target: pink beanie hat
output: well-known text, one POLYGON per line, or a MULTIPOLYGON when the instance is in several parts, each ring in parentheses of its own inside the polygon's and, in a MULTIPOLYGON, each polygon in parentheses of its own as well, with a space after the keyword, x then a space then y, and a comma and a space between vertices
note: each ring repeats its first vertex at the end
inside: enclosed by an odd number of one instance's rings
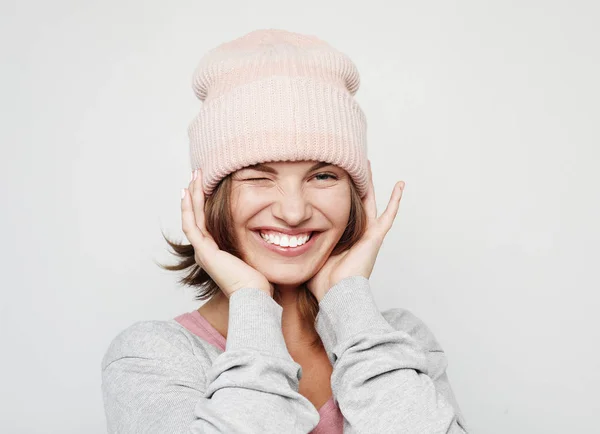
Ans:
POLYGON ((232 41, 224 43, 209 51, 201 60, 194 73, 192 86, 197 97, 203 102, 200 112, 189 125, 190 151, 192 170, 201 168, 203 176, 202 182, 205 194, 210 195, 221 179, 241 168, 258 163, 273 161, 324 161, 343 168, 354 181, 361 197, 366 194, 368 185, 368 170, 366 128, 366 117, 353 97, 358 89, 360 81, 357 68, 350 58, 316 37, 275 29, 254 30, 232 41))

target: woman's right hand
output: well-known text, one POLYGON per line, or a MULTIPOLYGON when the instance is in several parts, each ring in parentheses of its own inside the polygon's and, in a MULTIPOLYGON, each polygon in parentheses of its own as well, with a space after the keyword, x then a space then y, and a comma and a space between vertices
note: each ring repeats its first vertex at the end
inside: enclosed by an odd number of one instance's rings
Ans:
POLYGON ((204 208, 205 202, 204 192, 201 184, 202 174, 199 168, 187 188, 182 190, 184 195, 181 201, 182 219, 182 228, 184 233, 194 249, 196 263, 214 280, 228 298, 237 290, 246 287, 258 288, 273 297, 274 287, 264 275, 239 258, 220 249, 206 228, 204 208))

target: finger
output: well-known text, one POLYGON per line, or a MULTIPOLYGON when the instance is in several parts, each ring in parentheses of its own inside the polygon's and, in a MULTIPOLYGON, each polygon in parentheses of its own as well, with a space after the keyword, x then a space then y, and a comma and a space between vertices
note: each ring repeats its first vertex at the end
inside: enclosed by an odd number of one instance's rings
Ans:
POLYGON ((191 181, 192 187, 190 191, 192 200, 193 211, 194 211, 196 225, 203 235, 207 237, 208 233, 205 223, 205 211, 204 213, 205 201, 204 192, 201 184, 202 182, 202 173, 200 169, 198 169, 196 179, 191 181))
POLYGON ((203 237, 195 222, 194 213, 191 201, 191 196, 188 188, 183 188, 184 196, 181 201, 182 223, 182 229, 189 242, 196 248, 199 247, 203 237))
POLYGON ((375 196, 370 160, 368 160, 368 175, 369 177, 367 193, 363 200, 368 221, 372 221, 376 219, 377 215, 377 210, 375 196))
POLYGON ((381 222, 383 234, 384 235, 387 233, 393 224, 398 211, 404 188, 405 184, 403 181, 399 181, 399 182, 395 184, 390 200, 385 210, 377 222, 381 222))

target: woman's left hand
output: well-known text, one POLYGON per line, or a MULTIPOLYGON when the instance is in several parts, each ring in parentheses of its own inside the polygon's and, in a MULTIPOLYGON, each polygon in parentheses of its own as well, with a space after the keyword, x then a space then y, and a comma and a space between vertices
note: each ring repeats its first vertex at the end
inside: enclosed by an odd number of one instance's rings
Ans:
POLYGON ((344 278, 359 275, 368 279, 374 267, 375 261, 384 239, 392 225, 397 214, 405 183, 401 180, 395 184, 390 200, 383 214, 378 219, 370 161, 369 162, 369 187, 367 193, 363 199, 367 217, 367 228, 363 236, 348 250, 338 255, 330 256, 320 270, 306 283, 308 288, 320 302, 329 289, 344 278))

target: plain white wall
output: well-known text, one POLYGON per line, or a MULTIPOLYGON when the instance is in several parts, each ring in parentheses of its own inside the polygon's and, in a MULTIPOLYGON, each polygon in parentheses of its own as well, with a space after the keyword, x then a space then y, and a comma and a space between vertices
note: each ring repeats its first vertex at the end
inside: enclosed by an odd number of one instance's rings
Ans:
POLYGON ((405 180, 406 188, 398 217, 381 251, 371 281, 379 308, 404 307, 419 315, 435 333, 449 357, 449 378, 468 423, 479 433, 534 433, 597 432, 600 381, 599 256, 599 146, 600 9, 595 1, 446 2, 248 1, 205 2, 125 1, 84 2, 2 1, 0 17, 1 72, 2 300, 0 304, 1 359, 0 425, 5 433, 105 433, 99 362, 113 336, 136 320, 167 319, 199 307, 190 289, 177 286, 175 274, 158 269, 153 260, 172 262, 159 230, 181 241, 180 191, 189 181, 187 125, 200 107, 191 90, 191 74, 201 56, 210 48, 258 28, 273 27, 317 35, 348 54, 358 66, 363 81, 356 97, 368 117, 369 148, 379 209, 382 213, 395 180, 405 180))

